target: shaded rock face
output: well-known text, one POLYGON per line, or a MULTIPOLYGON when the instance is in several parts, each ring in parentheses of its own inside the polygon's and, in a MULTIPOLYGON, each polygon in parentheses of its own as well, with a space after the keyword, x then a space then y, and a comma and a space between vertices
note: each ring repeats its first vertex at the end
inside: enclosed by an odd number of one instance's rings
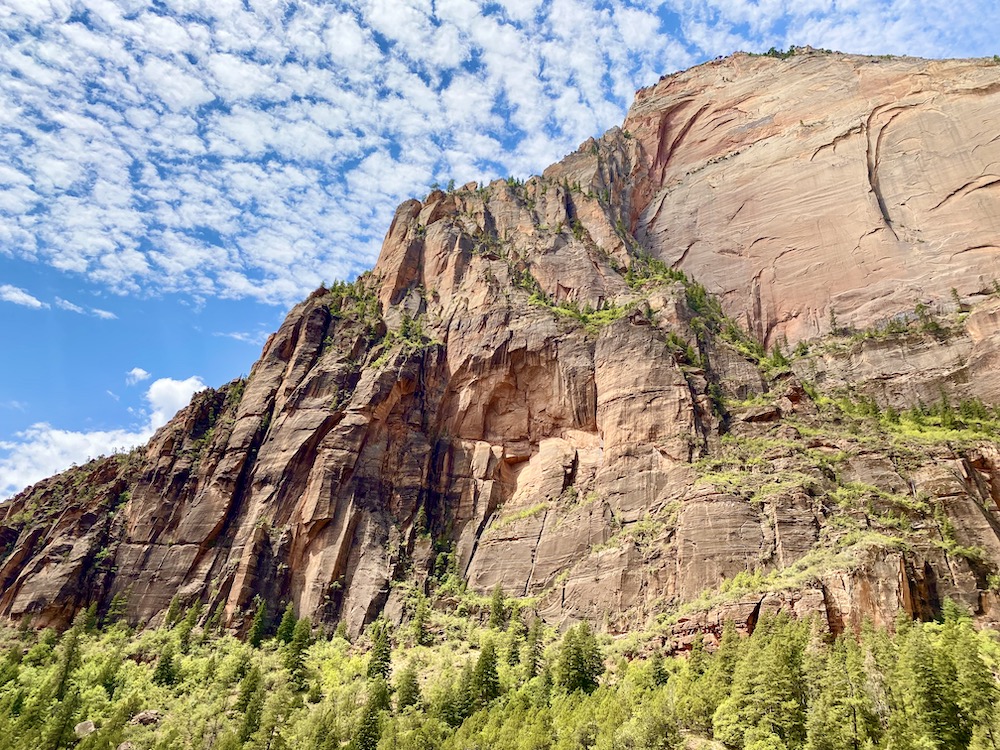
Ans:
POLYGON ((891 624, 899 610, 931 617, 947 596, 962 601, 985 623, 999 620, 993 587, 1000 557, 1000 448, 986 439, 944 442, 879 438, 878 427, 817 405, 802 380, 832 389, 849 387, 897 409, 948 396, 996 403, 995 350, 1000 317, 987 280, 997 228, 996 193, 985 174, 1000 158, 992 64, 890 60, 804 53, 786 61, 740 55, 665 79, 640 93, 626 122, 525 183, 500 181, 406 202, 397 211, 375 270, 355 283, 319 290, 290 312, 246 380, 201 393, 141 450, 100 460, 37 484, 0 509, 0 616, 61 627, 90 602, 124 604, 132 622, 157 621, 175 596, 244 628, 255 596, 355 632, 379 615, 406 617, 405 591, 455 575, 479 593, 499 586, 557 624, 585 618, 614 633, 671 617, 678 638, 716 629, 728 618, 751 629, 761 613, 778 609, 823 616, 834 631, 873 620, 891 624), (809 342, 788 368, 762 362, 759 345, 781 337, 809 342), (850 338, 845 331, 909 311, 894 336, 850 338), (686 270, 721 295, 722 309, 700 287, 667 266, 686 270))

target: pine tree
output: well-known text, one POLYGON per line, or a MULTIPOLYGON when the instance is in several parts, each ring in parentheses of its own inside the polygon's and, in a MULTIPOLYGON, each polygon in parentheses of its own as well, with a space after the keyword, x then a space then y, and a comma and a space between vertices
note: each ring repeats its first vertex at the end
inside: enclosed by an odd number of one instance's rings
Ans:
POLYGON ((246 743, 257 731, 260 726, 265 700, 265 693, 263 687, 259 686, 253 693, 250 698, 245 709, 238 736, 240 743, 246 743))
POLYGON ((225 614, 225 603, 220 601, 211 615, 205 625, 205 633, 216 633, 222 630, 225 614))
POLYGON ((178 673, 174 652, 173 642, 169 641, 164 646, 156 665, 152 677, 152 681, 156 684, 164 686, 170 686, 176 684, 178 673))
POLYGON ((495 630, 504 629, 506 622, 507 614, 506 599, 503 590, 498 582, 492 591, 490 607, 489 627, 495 630))
POLYGON ((259 595, 254 597, 255 610, 247 636, 247 643, 256 648, 260 646, 263 640, 265 633, 267 614, 267 605, 259 595))
POLYGON ((175 595, 170 601, 164 620, 164 626, 169 629, 174 626, 181 616, 181 603, 178 595, 175 595))
POLYGON ((880 728, 874 705, 867 693, 867 677, 863 669, 860 649, 854 639, 841 637, 827 655, 821 674, 817 677, 816 693, 809 705, 806 727, 806 750, 857 750, 879 740, 880 728))
POLYGON ((80 665, 80 649, 79 642, 81 626, 74 625, 63 637, 60 645, 60 649, 53 677, 53 696, 56 701, 62 701, 68 690, 74 673, 80 665))
POLYGON ((385 681, 389 679, 391 668, 391 648, 387 623, 379 619, 372 625, 372 647, 369 657, 369 662, 367 670, 367 675, 369 679, 378 677, 385 681))
POLYGON ((893 695, 901 726, 896 727, 896 735, 904 733, 920 743, 932 743, 939 747, 948 748, 957 747, 961 744, 956 736, 958 710, 952 690, 953 684, 947 684, 941 680, 939 671, 940 663, 922 625, 913 625, 908 630, 905 638, 899 645, 899 658, 892 679, 893 695))
POLYGON ((304 684, 305 672, 305 654, 309 647, 311 638, 311 623, 309 618, 305 617, 296 622, 291 640, 286 648, 285 665, 291 675, 293 683, 301 688, 304 684))
POLYGON ((254 695, 260 689, 262 678, 261 671, 258 665, 254 664, 241 680, 238 697, 235 707, 237 712, 245 712, 251 701, 254 695))
POLYGON ((500 695, 501 688, 497 668, 497 658, 493 638, 486 638, 483 644, 473 672, 473 684, 472 688, 476 706, 481 707, 485 706, 500 695))
POLYGON ((588 694, 597 688, 599 678, 604 670, 603 660, 595 637, 585 621, 566 631, 561 645, 557 670, 557 681, 561 688, 569 693, 579 690, 588 694))
POLYGON ((650 658, 650 674, 654 685, 659 686, 667 685, 669 675, 664 667, 662 656, 659 651, 655 651, 650 658))
POLYGON ((360 722, 350 746, 350 750, 377 750, 379 739, 381 735, 381 719, 383 712, 389 709, 390 705, 388 688, 382 676, 376 676, 369 682, 369 695, 360 722))
POLYGON ((730 695, 721 702, 713 717, 713 735, 727 746, 738 746, 745 743, 745 733, 765 720, 769 723, 764 728, 790 746, 800 746, 805 739, 805 706, 804 681, 801 669, 801 654, 802 628, 783 617, 759 622, 755 631, 742 650, 742 655, 733 674, 730 695))
POLYGON ((83 620, 82 622, 84 631, 90 633, 95 632, 98 626, 98 607, 97 602, 92 602, 87 608, 83 614, 83 620))
POLYGON ((426 646, 432 644, 432 639, 429 631, 430 607, 426 596, 419 594, 416 603, 412 623, 412 627, 414 639, 417 645, 426 646))
POLYGON ((543 631, 542 630, 542 622, 540 618, 536 617, 532 622, 521 655, 521 663, 524 673, 525 680, 529 680, 537 676, 541 659, 543 631))
POLYGON ((293 603, 289 602, 285 609, 276 633, 276 639, 280 642, 286 644, 291 642, 296 626, 296 619, 294 611, 293 603))
POLYGON ((995 737, 993 728, 997 718, 996 707, 1000 695, 994 675, 982 659, 979 638, 968 621, 947 622, 941 637, 941 650, 951 663, 950 674, 954 676, 953 695, 957 707, 958 727, 955 738, 965 746, 970 743, 978 728, 992 747, 999 738, 995 737))
POLYGON ((182 654, 188 653, 190 646, 190 639, 192 631, 200 616, 202 607, 200 603, 195 603, 188 610, 184 618, 176 628, 178 635, 180 650, 182 654))
POLYGON ((126 594, 122 593, 118 593, 112 599, 103 621, 105 625, 116 625, 125 620, 127 612, 128 598, 126 594))
POLYGON ((77 716, 77 712, 80 707, 80 692, 75 686, 67 691, 65 698, 57 702, 49 718, 45 723, 41 742, 39 746, 40 750, 55 750, 75 744, 76 740, 73 730, 77 716))
POLYGON ((419 707, 421 702, 421 697, 417 672, 414 662, 410 662, 399 674, 397 678, 396 691, 397 710, 401 711, 409 707, 414 706, 419 707))

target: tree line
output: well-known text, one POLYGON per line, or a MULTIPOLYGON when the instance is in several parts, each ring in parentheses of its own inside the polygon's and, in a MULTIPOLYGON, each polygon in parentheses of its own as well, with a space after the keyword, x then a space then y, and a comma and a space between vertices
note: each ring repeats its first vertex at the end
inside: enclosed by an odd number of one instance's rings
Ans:
POLYGON ((436 610, 417 596, 405 627, 378 620, 352 642, 342 626, 328 638, 287 605, 280 618, 268 617, 266 605, 258 601, 249 629, 241 640, 202 620, 200 608, 172 606, 160 627, 133 631, 120 622, 98 625, 94 612, 84 613, 66 633, 0 630, 0 750, 115 750, 128 741, 135 748, 218 748, 222 750, 409 750, 486 748, 584 750, 674 749, 696 740, 713 740, 727 748, 757 750, 943 750, 997 747, 1000 647, 995 631, 977 631, 966 613, 949 602, 940 621, 923 623, 901 619, 893 630, 869 627, 834 638, 817 621, 765 616, 748 637, 727 625, 718 643, 696 638, 685 653, 668 654, 656 633, 634 634, 623 640, 597 636, 585 622, 559 633, 496 594, 482 620, 436 610))

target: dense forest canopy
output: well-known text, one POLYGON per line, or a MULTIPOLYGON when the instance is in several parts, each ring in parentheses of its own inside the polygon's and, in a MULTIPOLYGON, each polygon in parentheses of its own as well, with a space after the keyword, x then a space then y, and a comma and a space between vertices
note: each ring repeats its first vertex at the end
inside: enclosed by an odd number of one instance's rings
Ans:
POLYGON ((92 611, 61 636, 54 631, 4 630, 0 636, 0 750, 159 748, 403 750, 413 748, 606 749, 712 747, 765 749, 856 750, 863 748, 996 748, 1000 640, 994 631, 976 631, 964 611, 948 602, 940 622, 899 621, 894 632, 869 627, 833 638, 818 621, 766 615, 748 637, 729 625, 718 640, 697 638, 688 652, 668 653, 662 635, 651 630, 616 639, 595 635, 585 623, 559 634, 498 593, 461 614, 437 610, 415 595, 407 624, 395 628, 380 620, 353 644, 340 628, 329 638, 288 607, 273 613, 260 601, 251 628, 242 640, 220 630, 211 618, 198 628, 199 610, 173 607, 162 626, 135 632, 112 618, 100 625, 92 611))

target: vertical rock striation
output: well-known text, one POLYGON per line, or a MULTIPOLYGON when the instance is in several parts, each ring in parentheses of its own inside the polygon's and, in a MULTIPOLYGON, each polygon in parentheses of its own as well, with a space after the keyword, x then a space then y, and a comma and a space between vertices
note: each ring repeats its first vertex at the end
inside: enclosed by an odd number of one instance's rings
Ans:
POLYGON ((992 278, 1000 214, 993 174, 1000 162, 1000 68, 986 62, 864 58, 802 51, 786 61, 740 54, 669 77, 639 93, 626 122, 525 183, 511 180, 441 192, 399 206, 374 271, 355 282, 318 290, 291 311, 246 380, 201 393, 142 449, 90 463, 31 487, 0 509, 0 616, 63 626, 87 603, 123 601, 132 622, 157 620, 174 597, 223 609, 229 626, 241 628, 256 595, 356 632, 381 613, 405 618, 407 591, 455 576, 479 593, 499 586, 555 623, 584 619, 615 632, 669 618, 680 639, 734 618, 748 628, 769 608, 821 614, 835 631, 869 618, 890 623, 899 609, 930 617, 948 596, 964 602, 983 622, 997 620, 995 585, 1000 555, 1000 447, 982 433, 887 437, 881 422, 832 407, 809 384, 879 410, 949 399, 996 403, 997 311, 992 278), (790 364, 764 351, 776 342, 804 342, 790 364))

